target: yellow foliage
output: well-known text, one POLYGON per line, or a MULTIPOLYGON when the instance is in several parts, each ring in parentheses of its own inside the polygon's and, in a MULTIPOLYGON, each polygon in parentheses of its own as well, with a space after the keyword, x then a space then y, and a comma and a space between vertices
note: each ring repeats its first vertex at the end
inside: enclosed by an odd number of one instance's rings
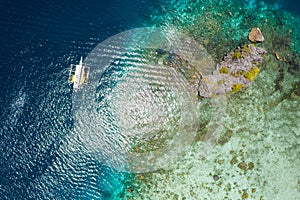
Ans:
POLYGON ((248 48, 248 45, 244 45, 242 48, 242 51, 246 53, 247 54, 249 54, 251 50, 249 46, 248 48))
POLYGON ((255 80, 254 79, 258 74, 260 70, 258 70, 260 69, 254 66, 250 69, 252 70, 250 70, 243 76, 246 78, 250 80, 251 81, 255 80))
POLYGON ((243 71, 239 71, 234 74, 232 75, 236 77, 237 77, 241 75, 244 75, 246 73, 243 71))
POLYGON ((236 84, 232 86, 232 92, 236 92, 242 89, 243 88, 243 84, 236 84))
POLYGON ((220 68, 219 73, 222 74, 230 74, 229 70, 225 67, 221 67, 223 68, 220 68))
POLYGON ((233 59, 241 59, 242 57, 242 53, 238 51, 236 52, 234 52, 232 56, 233 59))

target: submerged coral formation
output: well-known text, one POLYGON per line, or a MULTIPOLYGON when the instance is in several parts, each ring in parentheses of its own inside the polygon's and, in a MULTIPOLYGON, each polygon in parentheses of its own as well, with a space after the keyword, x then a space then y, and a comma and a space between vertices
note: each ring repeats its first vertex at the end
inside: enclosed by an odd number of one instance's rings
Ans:
POLYGON ((251 44, 243 46, 241 49, 240 47, 225 56, 220 64, 217 64, 215 71, 210 75, 203 76, 200 82, 198 90, 200 96, 205 97, 211 97, 220 95, 225 94, 231 92, 236 92, 243 88, 250 86, 252 82, 259 72, 258 64, 262 63, 263 55, 267 52, 261 48, 251 44))
MULTIPOLYGON (((255 83, 255 87, 250 87, 237 95, 228 95, 226 101, 225 114, 209 106, 200 106, 199 113, 205 116, 201 125, 201 134, 208 132, 209 125, 221 124, 225 129, 215 128, 212 133, 221 133, 217 144, 204 158, 200 158, 204 135, 199 134, 191 146, 191 150, 184 155, 170 168, 140 175, 129 185, 135 189, 129 193, 125 191, 126 199, 265 199, 300 199, 299 167, 299 136, 300 124, 298 123, 300 115, 299 109, 300 99, 300 48, 299 19, 278 10, 274 10, 260 1, 239 1, 240 3, 229 1, 219 1, 216 7, 216 1, 198 1, 194 4, 188 0, 185 7, 183 1, 175 1, 177 6, 170 6, 165 8, 172 8, 172 17, 168 16, 169 24, 181 25, 202 45, 216 62, 226 53, 239 46, 236 50, 226 56, 215 69, 213 73, 202 73, 202 87, 207 87, 207 91, 203 90, 208 96, 219 95, 216 90, 223 92, 227 89, 229 94, 240 90, 247 86, 237 82, 231 85, 226 85, 228 77, 232 80, 237 77, 249 83, 255 83), (247 44, 249 27, 258 27, 264 32, 265 40, 263 44, 247 44), (251 59, 246 66, 246 71, 237 69, 255 51, 259 60, 251 59), (270 53, 263 56, 257 52, 261 49, 256 46, 262 47, 270 53), (210 113, 220 116, 218 121, 209 120, 210 113), (241 52, 242 58, 233 58, 234 52, 241 52), (253 2, 245 10, 243 5, 249 2, 253 2), (189 6, 188 12, 183 12, 189 6), (259 72, 259 78, 255 78, 259 72), (209 77, 213 76, 215 80, 209 77)), ((199 105, 208 105, 212 102, 217 102, 212 105, 219 105, 225 101, 221 98, 201 98, 199 105)), ((177 70, 183 71, 184 67, 177 70)), ((221 106, 217 108, 225 108, 221 106)))

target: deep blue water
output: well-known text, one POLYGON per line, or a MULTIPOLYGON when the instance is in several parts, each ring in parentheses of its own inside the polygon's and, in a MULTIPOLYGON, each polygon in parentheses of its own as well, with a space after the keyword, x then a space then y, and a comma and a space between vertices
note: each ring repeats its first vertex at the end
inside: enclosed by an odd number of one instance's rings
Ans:
POLYGON ((295 14, 299 16, 300 14, 300 2, 295 0, 286 0, 281 2, 283 5, 283 9, 284 9, 295 14))
POLYGON ((1 94, 0 101, 0 164, 0 199, 117 199, 130 175, 117 173, 106 167, 80 150, 80 144, 74 149, 68 150, 70 141, 66 137, 71 138, 73 123, 71 110, 72 106, 72 90, 66 81, 68 67, 71 62, 79 59, 79 56, 84 56, 100 42, 112 35, 125 30, 145 25, 155 6, 156 2, 135 0, 125 1, 121 0, 105 1, 90 0, 84 1, 55 0, 51 1, 10 1, 0 0, 0 43, 1 47, 0 54, 0 78, 2 83, 0 87, 1 94))

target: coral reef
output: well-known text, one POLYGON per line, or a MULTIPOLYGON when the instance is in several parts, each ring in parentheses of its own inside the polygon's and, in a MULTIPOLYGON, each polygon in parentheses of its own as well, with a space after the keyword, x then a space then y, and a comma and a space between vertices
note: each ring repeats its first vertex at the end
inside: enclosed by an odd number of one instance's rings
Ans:
MULTIPOLYGON (((195 41, 183 35, 184 36, 180 37, 171 44, 175 46, 171 46, 163 48, 155 49, 155 53, 149 51, 145 54, 149 54, 148 59, 157 63, 165 65, 171 67, 179 73, 183 75, 189 83, 195 95, 197 95, 198 85, 203 73, 204 74, 211 74, 215 67, 215 63, 212 58, 207 52, 205 48, 201 45, 200 45, 195 41)), ((228 74, 230 73, 227 69, 223 69, 219 72, 222 73, 228 74)))
POLYGON ((225 56, 220 64, 217 64, 215 71, 210 75, 203 76, 199 83, 198 94, 203 97, 212 97, 224 94, 231 92, 236 92, 246 87, 250 86, 252 82, 259 72, 258 64, 262 63, 263 55, 267 52, 261 48, 251 44, 245 45, 241 48, 240 47, 225 56))
MULTIPOLYGON (((203 45, 214 61, 220 63, 213 73, 205 74, 201 80, 216 84, 216 88, 223 86, 227 78, 232 76, 241 78, 251 83, 245 76, 254 66, 260 69, 259 75, 255 82, 255 88, 251 87, 238 95, 227 95, 226 116, 220 116, 225 122, 218 122, 225 127, 214 149, 204 159, 199 159, 199 153, 203 136, 207 131, 208 124, 212 122, 207 118, 202 124, 198 135, 191 149, 172 169, 143 174, 144 178, 133 183, 134 192, 128 193, 128 199, 268 199, 299 199, 300 182, 299 177, 299 144, 299 124, 300 80, 300 48, 299 19, 279 10, 273 11, 271 7, 255 6, 262 5, 261 1, 239 1, 240 3, 229 1, 218 1, 218 7, 215 1, 186 1, 186 4, 193 10, 187 14, 182 11, 170 12, 173 16, 168 18, 170 24, 185 24, 184 30, 194 37, 196 41, 203 45), (269 52, 263 59, 263 63, 255 60, 247 64, 247 71, 237 70, 232 73, 232 68, 222 64, 220 60, 224 55, 238 46, 242 47, 232 52, 239 51, 242 55, 242 59, 233 59, 230 52, 227 59, 233 61, 230 66, 244 61, 245 57, 252 53, 254 44, 247 45, 248 39, 249 27, 260 27, 264 34, 265 40, 262 44, 256 43, 269 52), (253 8, 243 9, 243 4, 252 2, 253 8), (218 73, 217 81, 211 80, 210 76, 216 77, 218 73), (274 51, 279 56, 277 60, 274 51), (280 85, 281 89, 277 90, 280 85)), ((234 84, 226 86, 229 94, 240 85, 238 81, 234 84)), ((218 100, 218 98, 201 98, 200 104, 218 100)), ((206 109, 199 109, 199 113, 209 113, 209 106, 205 106, 206 109)), ((177 3, 178 8, 185 4, 181 1, 171 1, 177 3)), ((210 95, 219 95, 212 92, 206 92, 210 95)), ((181 65, 175 65, 182 71, 181 65)), ((213 87, 207 84, 201 87, 213 87)), ((176 9, 173 5, 168 8, 176 9)))

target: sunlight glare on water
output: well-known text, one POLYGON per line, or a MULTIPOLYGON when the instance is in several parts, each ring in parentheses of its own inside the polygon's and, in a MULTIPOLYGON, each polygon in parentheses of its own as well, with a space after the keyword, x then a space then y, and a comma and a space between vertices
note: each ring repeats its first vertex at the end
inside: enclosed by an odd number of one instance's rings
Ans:
POLYGON ((86 65, 95 66, 91 79, 92 83, 83 90, 75 93, 73 97, 74 111, 78 131, 87 149, 102 162, 121 171, 132 171, 139 172, 152 171, 170 166, 173 161, 187 149, 193 140, 198 128, 199 118, 197 112, 198 105, 195 90, 183 74, 174 68, 155 61, 154 57, 144 56, 152 51, 155 58, 158 49, 174 49, 173 53, 186 59, 192 64, 202 62, 202 71, 210 71, 214 64, 206 50, 190 38, 181 34, 166 32, 162 29, 154 28, 141 28, 124 32, 112 37, 98 45, 88 56, 85 61, 86 65))

